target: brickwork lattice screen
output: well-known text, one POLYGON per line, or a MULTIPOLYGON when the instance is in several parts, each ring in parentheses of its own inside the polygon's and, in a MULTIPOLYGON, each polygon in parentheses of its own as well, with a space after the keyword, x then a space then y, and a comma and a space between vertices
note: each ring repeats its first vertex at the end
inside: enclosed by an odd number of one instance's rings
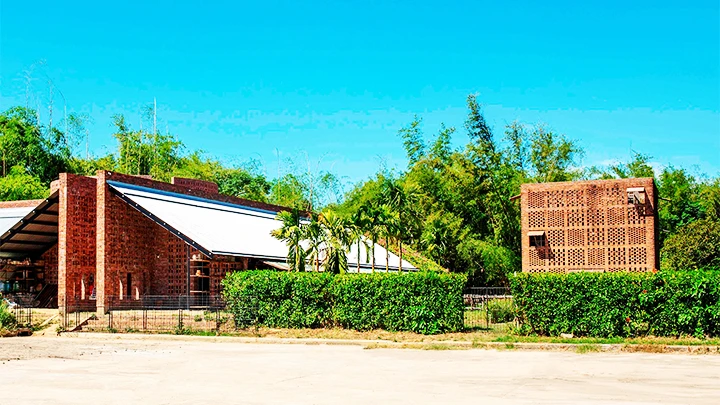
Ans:
POLYGON ((550 272, 563 273, 571 271, 648 271, 657 267, 656 236, 656 190, 652 179, 622 179, 612 180, 535 184, 522 185, 521 200, 523 243, 523 272, 550 272), (628 203, 627 188, 643 187, 645 191, 645 204, 635 205, 628 203), (546 246, 530 247, 528 235, 529 231, 543 231, 546 239, 546 246))

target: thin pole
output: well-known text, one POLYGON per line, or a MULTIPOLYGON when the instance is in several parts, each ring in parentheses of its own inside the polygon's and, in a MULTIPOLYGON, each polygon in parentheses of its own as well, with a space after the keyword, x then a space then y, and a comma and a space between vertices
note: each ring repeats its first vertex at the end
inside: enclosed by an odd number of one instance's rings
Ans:
POLYGON ((189 311, 190 295, 190 246, 186 244, 186 268, 187 272, 186 279, 186 294, 187 298, 186 302, 187 308, 189 311))
POLYGON ((156 102, 156 98, 154 98, 153 111, 153 134, 154 136, 157 132, 156 110, 157 106, 156 102))

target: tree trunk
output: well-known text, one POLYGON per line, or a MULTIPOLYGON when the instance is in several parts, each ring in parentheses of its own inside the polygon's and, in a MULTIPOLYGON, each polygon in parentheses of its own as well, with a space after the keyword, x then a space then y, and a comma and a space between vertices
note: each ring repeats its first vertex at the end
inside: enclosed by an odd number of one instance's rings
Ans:
POLYGON ((390 243, 389 242, 389 236, 390 235, 386 234, 385 242, 386 256, 386 273, 389 273, 389 260, 390 256, 389 247, 390 243))
POLYGON ((400 258, 399 265, 399 272, 402 273, 403 258, 402 241, 401 239, 398 239, 399 253, 399 260, 400 258))
POLYGON ((361 255, 360 251, 361 247, 361 239, 359 238, 357 242, 357 272, 359 275, 360 271, 360 259, 361 255))
POLYGON ((372 259, 371 270, 372 268, 372 273, 375 273, 375 242, 374 238, 371 242, 373 244, 371 253, 372 259))

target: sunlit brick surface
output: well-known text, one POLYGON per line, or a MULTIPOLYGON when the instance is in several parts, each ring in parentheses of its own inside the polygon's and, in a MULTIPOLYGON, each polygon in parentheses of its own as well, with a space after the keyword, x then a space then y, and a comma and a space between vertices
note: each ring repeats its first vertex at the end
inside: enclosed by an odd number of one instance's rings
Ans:
POLYGON ((521 189, 522 233, 522 266, 524 272, 546 272, 565 273, 571 271, 630 271, 639 272, 652 270, 658 267, 656 244, 657 236, 657 194, 653 180, 649 178, 627 179, 531 184, 524 184, 521 189), (628 204, 627 188, 645 187, 645 203, 638 205, 628 204), (530 246, 528 233, 532 231, 544 231, 547 246, 538 248, 530 246))

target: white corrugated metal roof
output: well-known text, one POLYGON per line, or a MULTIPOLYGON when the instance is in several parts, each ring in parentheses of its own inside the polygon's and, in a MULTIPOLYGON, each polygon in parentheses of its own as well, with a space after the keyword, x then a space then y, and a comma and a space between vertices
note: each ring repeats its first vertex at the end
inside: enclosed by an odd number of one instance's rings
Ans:
MULTIPOLYGON (((108 181, 109 185, 127 202, 164 227, 195 246, 200 250, 215 255, 243 256, 274 260, 286 260, 288 249, 285 243, 273 237, 270 232, 281 227, 283 223, 275 219, 276 212, 233 204, 112 181, 108 181)), ((380 245, 375 245, 376 268, 385 268, 386 252, 380 245)), ((357 266, 357 248, 354 246, 348 256, 349 267, 357 266)), ((399 257, 390 253, 390 268, 397 269, 399 262, 399 257)), ((365 249, 361 245, 361 266, 366 267, 370 265, 365 256, 365 249)), ((405 260, 402 268, 412 270, 417 269, 405 260)))
POLYGON ((4 235, 8 231, 36 207, 18 207, 16 208, 0 208, 0 236, 4 235))

